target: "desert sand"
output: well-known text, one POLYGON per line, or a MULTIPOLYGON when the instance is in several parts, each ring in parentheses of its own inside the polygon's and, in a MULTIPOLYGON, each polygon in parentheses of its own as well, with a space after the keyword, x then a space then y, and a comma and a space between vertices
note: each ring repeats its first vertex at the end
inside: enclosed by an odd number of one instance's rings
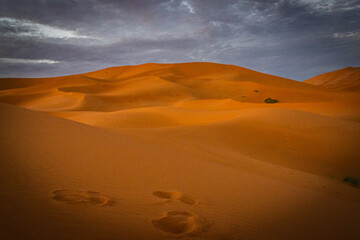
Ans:
POLYGON ((360 179, 360 97, 359 84, 360 68, 348 68, 320 75, 302 82, 295 81, 258 72, 237 66, 209 63, 185 63, 181 64, 148 64, 133 66, 114 67, 88 73, 54 78, 0 79, 0 126, 1 131, 0 192, 0 239, 88 239, 216 239, 220 240, 251 239, 360 239, 360 190, 342 180, 347 177, 353 179, 360 179), (277 99, 278 103, 264 103, 266 98, 277 99))
POLYGON ((353 67, 350 67, 346 68, 327 73, 322 74, 306 80, 304 82, 315 85, 320 85, 324 87, 330 88, 338 90, 353 91, 360 91, 360 67, 355 68, 353 67))

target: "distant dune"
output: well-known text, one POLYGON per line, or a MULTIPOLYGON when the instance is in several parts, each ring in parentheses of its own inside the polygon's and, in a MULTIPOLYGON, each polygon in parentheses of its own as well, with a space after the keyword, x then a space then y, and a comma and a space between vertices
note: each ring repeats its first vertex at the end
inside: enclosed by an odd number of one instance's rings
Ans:
POLYGON ((1 220, 0 239, 80 239, 209 239, 340 239, 356 239, 360 234, 360 191, 356 186, 356 180, 360 178, 360 101, 359 68, 348 68, 320 75, 303 82, 299 82, 258 72, 237 66, 208 63, 184 63, 180 64, 146 64, 135 66, 114 67, 88 73, 54 78, 26 78, 0 79, 0 133, 1 137, 0 186, 0 214, 1 220), (264 103, 269 98, 278 103, 264 103))
POLYGON ((323 86, 331 89, 351 91, 360 91, 360 67, 355 68, 351 67, 347 67, 349 68, 346 68, 327 73, 322 74, 311 78, 304 81, 306 83, 312 84, 314 85, 323 86))

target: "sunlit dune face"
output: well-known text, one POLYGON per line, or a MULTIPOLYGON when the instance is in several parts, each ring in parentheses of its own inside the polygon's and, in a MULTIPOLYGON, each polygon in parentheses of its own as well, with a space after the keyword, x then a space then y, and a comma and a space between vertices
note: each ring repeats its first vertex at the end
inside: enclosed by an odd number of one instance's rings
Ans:
POLYGON ((109 68, 89 73, 55 78, 15 79, 0 80, 1 147, 0 176, 5 181, 0 181, 0 215, 3 219, 0 232, 9 239, 87 239, 189 239, 344 239, 344 233, 354 237, 360 235, 358 225, 360 213, 359 203, 360 155, 358 148, 360 141, 360 97, 357 85, 357 69, 344 69, 316 77, 304 83, 261 73, 237 66, 208 63, 186 63, 182 64, 150 64, 109 68))
POLYGON ((0 240, 263 240, 360 240, 360 43, 360 0, 225 0, 48 0, 34 1, 0 0, 0 240))

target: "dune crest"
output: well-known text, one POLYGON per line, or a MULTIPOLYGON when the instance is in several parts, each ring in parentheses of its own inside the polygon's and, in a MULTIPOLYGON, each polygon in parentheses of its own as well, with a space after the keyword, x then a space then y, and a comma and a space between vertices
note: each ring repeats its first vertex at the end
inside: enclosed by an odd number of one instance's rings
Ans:
POLYGON ((360 95, 351 72, 359 70, 347 69, 327 74, 334 77, 328 81, 322 76, 304 83, 265 74, 237 66, 209 63, 184 63, 180 64, 146 64, 135 66, 114 67, 88 73, 53 78, 21 79, 0 79, 0 136, 2 140, 0 168, 0 238, 6 239, 49 240, 142 239, 151 240, 180 238, 189 239, 259 239, 282 240, 323 239, 336 240, 353 239, 360 235, 359 181, 360 177, 360 95), (273 100, 271 104, 265 102, 269 98, 273 100))
POLYGON ((304 83, 306 83, 314 85, 321 86, 331 89, 349 91, 353 91, 357 92, 360 91, 360 67, 355 68, 353 67, 349 67, 347 68, 346 68, 322 74, 311 78, 304 81, 304 83))

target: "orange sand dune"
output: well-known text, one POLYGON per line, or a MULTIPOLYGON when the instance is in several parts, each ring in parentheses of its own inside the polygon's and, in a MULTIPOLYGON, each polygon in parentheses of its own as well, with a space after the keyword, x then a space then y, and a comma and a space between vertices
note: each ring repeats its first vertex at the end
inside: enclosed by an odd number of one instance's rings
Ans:
POLYGON ((115 133, 38 113, 1 104, 1 138, 6 139, 1 146, 2 158, 0 165, 1 176, 0 187, 2 193, 0 199, 0 210, 3 221, 0 233, 3 239, 167 239, 177 237, 188 239, 350 239, 360 234, 358 223, 360 219, 360 193, 358 189, 348 186, 334 179, 277 166, 243 156, 232 158, 204 151, 196 146, 189 146, 124 129, 115 133))
POLYGON ((356 95, 347 95, 323 89, 315 86, 257 72, 236 66, 207 63, 187 63, 183 64, 146 64, 137 66, 117 67, 102 70, 90 73, 63 77, 42 79, 1 79, 0 88, 5 90, 0 92, 0 101, 36 110, 47 111, 115 111, 132 108, 155 106, 167 106, 189 100, 214 99, 231 99, 242 102, 257 103, 263 103, 264 99, 270 97, 278 100, 283 103, 300 102, 327 102, 340 99, 346 100, 360 97, 356 95), (59 101, 59 96, 64 101, 59 101))
POLYGON ((171 239, 175 237, 186 239, 354 239, 360 238, 360 231, 357 226, 360 219, 360 190, 342 181, 347 177, 355 181, 360 178, 360 97, 351 70, 339 70, 328 88, 325 79, 313 84, 304 83, 265 74, 236 66, 210 63, 185 63, 181 64, 149 64, 109 68, 89 73, 53 78, 21 79, 0 79, 0 133, 2 142, 0 168, 0 215, 2 220, 0 239, 171 239), (276 99, 279 103, 268 104, 263 101, 268 98, 276 99))
POLYGON ((349 68, 346 68, 327 73, 322 74, 311 78, 304 81, 306 83, 322 86, 332 89, 340 90, 353 91, 360 91, 360 67, 355 68, 351 67, 347 67, 349 68))

